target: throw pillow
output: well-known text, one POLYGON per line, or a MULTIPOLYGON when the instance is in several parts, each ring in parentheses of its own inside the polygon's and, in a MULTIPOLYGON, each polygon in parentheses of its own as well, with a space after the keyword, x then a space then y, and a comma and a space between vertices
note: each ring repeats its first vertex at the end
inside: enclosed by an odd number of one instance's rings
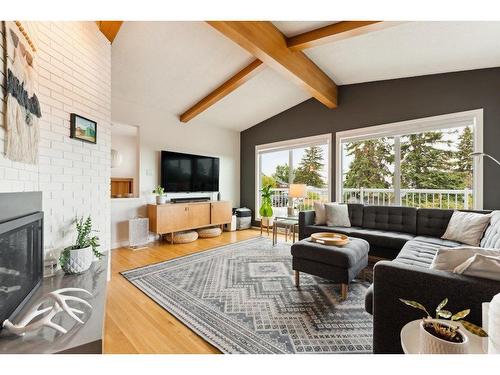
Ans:
POLYGON ((350 219, 349 218, 348 208, 347 204, 327 203, 325 204, 326 220, 326 225, 329 226, 347 227, 351 227, 350 219))
POLYGON ((489 279, 500 281, 500 256, 488 256, 480 254, 477 254, 467 260, 463 263, 455 268, 453 272, 458 274, 489 279))
POLYGON ((477 254, 488 256, 500 256, 500 250, 494 249, 487 249, 479 247, 462 246, 451 248, 444 247, 438 249, 431 265, 430 268, 435 269, 452 272, 458 266, 477 254))
POLYGON ((325 225, 326 223, 326 219, 325 204, 321 202, 314 202, 315 220, 315 225, 325 225))
POLYGON ((449 222, 445 234, 440 238, 444 239, 451 240, 474 246, 479 246, 483 234, 490 221, 491 216, 477 213, 455 211, 452 216, 449 222))
POLYGON ((476 247, 459 247, 455 248, 439 248, 430 268, 471 276, 496 280, 500 280, 500 251, 496 249, 487 249, 476 247))

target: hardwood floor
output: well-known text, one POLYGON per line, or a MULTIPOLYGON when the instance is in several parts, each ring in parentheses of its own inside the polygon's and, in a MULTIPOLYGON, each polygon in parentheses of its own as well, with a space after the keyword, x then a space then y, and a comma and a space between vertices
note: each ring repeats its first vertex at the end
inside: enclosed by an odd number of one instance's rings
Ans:
POLYGON ((260 232, 256 230, 245 230, 236 232, 224 232, 220 237, 209 239, 200 239, 192 243, 171 245, 166 243, 155 243, 146 249, 134 251, 124 248, 113 250, 111 257, 111 267, 112 271, 111 280, 108 285, 104 341, 104 353, 195 353, 199 354, 210 353, 221 353, 217 349, 198 336, 174 317, 122 277, 118 272, 151 264, 255 237, 259 236, 260 232))

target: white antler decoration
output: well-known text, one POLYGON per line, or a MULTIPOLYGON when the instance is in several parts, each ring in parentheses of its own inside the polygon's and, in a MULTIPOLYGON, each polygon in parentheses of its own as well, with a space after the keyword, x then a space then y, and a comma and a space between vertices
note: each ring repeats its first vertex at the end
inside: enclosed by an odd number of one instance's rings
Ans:
POLYGON ((69 306, 66 301, 74 301, 85 305, 92 309, 92 307, 86 300, 70 295, 64 295, 65 292, 82 292, 92 296, 87 290, 78 288, 64 288, 48 293, 43 297, 28 311, 24 317, 18 324, 14 324, 8 320, 3 321, 3 327, 14 334, 23 335, 27 332, 37 330, 46 326, 64 334, 68 331, 61 326, 52 322, 52 318, 58 313, 63 311, 80 324, 84 323, 76 314, 82 315, 84 312, 78 309, 69 306), (40 309, 41 305, 49 301, 53 301, 52 306, 40 309), (36 321, 30 324, 33 319, 48 312, 48 314, 36 321))

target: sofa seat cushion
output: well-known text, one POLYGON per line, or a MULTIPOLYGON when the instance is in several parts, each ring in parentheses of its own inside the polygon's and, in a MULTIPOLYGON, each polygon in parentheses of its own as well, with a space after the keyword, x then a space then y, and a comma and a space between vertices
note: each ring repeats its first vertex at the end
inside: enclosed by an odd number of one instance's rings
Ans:
POLYGON ((444 247, 455 247, 459 245, 458 243, 451 246, 445 246, 447 245, 436 241, 428 242, 415 239, 406 243, 398 255, 398 256, 392 261, 423 268, 430 268, 438 249, 444 247))
POLYGON ((399 250, 404 246, 406 242, 413 239, 415 237, 412 235, 407 233, 370 229, 364 229, 360 228, 356 230, 353 230, 350 234, 351 236, 360 238, 364 239, 370 243, 371 245, 375 247, 399 250))
POLYGON ((369 244, 364 240, 356 238, 352 238, 350 242, 346 245, 341 247, 333 246, 328 246, 316 243, 307 238, 292 245, 291 250, 292 257, 300 258, 343 268, 349 268, 354 267, 360 263, 363 259, 367 259, 369 250, 369 244))
POLYGON ((459 242, 433 237, 427 236, 417 236, 412 240, 417 241, 424 242, 434 244, 445 247, 453 247, 462 246, 464 245, 459 242))

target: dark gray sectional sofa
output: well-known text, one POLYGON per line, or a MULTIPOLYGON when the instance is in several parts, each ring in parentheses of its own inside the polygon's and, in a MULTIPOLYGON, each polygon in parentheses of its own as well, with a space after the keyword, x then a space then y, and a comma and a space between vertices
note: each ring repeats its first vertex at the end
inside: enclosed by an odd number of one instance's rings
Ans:
MULTIPOLYGON (((471 277, 430 269, 430 265, 439 247, 455 247, 463 244, 441 239, 454 210, 430 209, 419 209, 407 207, 385 206, 371 206, 359 204, 348 204, 351 227, 333 227, 314 225, 315 211, 304 211, 299 213, 299 238, 303 239, 316 232, 336 232, 367 240, 370 244, 370 254, 392 260, 377 262, 374 268, 374 280, 366 295, 365 309, 373 315, 373 353, 401 353, 400 330, 408 322, 422 317, 418 311, 403 305, 398 299, 403 298, 417 301, 432 309, 446 296, 449 300, 448 309, 458 311, 465 308, 471 308, 469 320, 477 324, 481 324, 481 303, 491 300, 494 295, 500 292, 500 282, 496 281, 471 277)), ((500 249, 500 211, 493 211, 491 222, 482 239, 481 246, 500 249)), ((486 214, 490 211, 479 211, 486 214)))

